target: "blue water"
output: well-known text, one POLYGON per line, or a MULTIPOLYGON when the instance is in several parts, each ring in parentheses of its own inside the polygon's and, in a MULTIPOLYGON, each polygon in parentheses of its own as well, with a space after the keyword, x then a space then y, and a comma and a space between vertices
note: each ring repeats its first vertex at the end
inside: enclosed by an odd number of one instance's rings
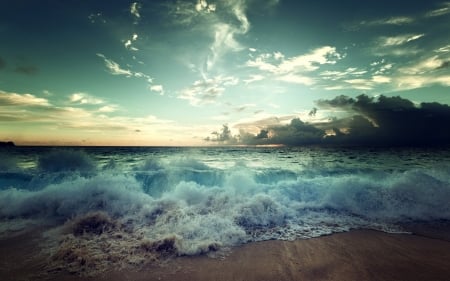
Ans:
POLYGON ((5 237, 16 231, 39 224, 62 225, 71 219, 101 210, 144 238, 154 240, 177 236, 178 254, 197 254, 209 251, 208 245, 227 247, 260 240, 309 238, 357 228, 368 228, 391 232, 401 232, 403 223, 413 221, 450 220, 450 148, 329 148, 311 147, 296 148, 276 147, 211 147, 189 148, 121 147, 58 147, 17 147, 0 150, 0 234, 5 237))

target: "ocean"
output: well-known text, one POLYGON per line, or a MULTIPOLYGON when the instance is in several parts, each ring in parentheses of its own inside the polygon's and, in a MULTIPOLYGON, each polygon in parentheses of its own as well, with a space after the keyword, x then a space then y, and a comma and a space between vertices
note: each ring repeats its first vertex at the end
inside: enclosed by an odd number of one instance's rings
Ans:
POLYGON ((0 154, 0 237, 7 237, 24 230, 44 225, 48 227, 45 247, 54 262, 53 269, 70 264, 75 272, 90 262, 102 263, 104 267, 120 263, 138 264, 162 254, 189 255, 207 254, 213 256, 240 245, 257 241, 306 239, 354 229, 371 229, 393 233, 404 233, 403 224, 413 222, 450 220, 450 148, 312 147, 24 147, 2 148, 0 154), (75 250, 85 247, 84 262, 79 257, 80 253, 75 250))

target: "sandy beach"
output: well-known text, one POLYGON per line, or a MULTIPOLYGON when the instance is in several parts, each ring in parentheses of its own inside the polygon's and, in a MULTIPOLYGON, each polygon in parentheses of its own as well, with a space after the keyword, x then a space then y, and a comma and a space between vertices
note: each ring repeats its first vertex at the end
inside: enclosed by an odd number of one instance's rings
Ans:
POLYGON ((390 234, 369 230, 359 230, 311 239, 292 241, 269 241, 252 243, 233 248, 226 257, 212 258, 206 256, 176 257, 169 258, 158 265, 150 265, 138 270, 127 270, 115 271, 114 268, 100 276, 90 277, 82 277, 63 272, 47 275, 41 272, 46 263, 39 255, 39 250, 36 246, 40 238, 39 231, 19 235, 0 241, 1 254, 0 271, 0 280, 64 280, 68 281, 85 280, 106 280, 110 281, 129 280, 139 281, 150 280, 319 280, 450 280, 450 237, 448 227, 442 228, 423 225, 412 225, 411 229, 415 230, 414 234, 390 234))

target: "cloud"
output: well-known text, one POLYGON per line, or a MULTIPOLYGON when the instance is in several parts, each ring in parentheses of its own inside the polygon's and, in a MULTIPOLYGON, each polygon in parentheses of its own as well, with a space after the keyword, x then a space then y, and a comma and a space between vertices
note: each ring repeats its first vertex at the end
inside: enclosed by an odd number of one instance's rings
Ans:
POLYGON ((91 105, 86 107, 66 106, 67 101, 56 99, 56 104, 51 104, 46 100, 30 94, 19 94, 0 91, 0 125, 18 144, 52 144, 81 145, 83 140, 91 138, 96 140, 91 144, 104 145, 158 145, 167 144, 172 137, 182 139, 189 133, 194 133, 205 129, 201 126, 185 127, 170 120, 162 119, 152 115, 132 117, 128 116, 121 116, 116 113, 108 114, 116 111, 120 108, 115 105, 103 104, 99 107, 91 105), (14 130, 23 125, 28 126, 32 125, 32 129, 28 130, 25 139, 22 130, 14 130), (141 131, 138 137, 136 131, 141 131))
POLYGON ((313 50, 307 54, 286 58, 285 55, 279 52, 269 53, 264 53, 257 56, 246 62, 246 66, 259 69, 261 71, 271 74, 274 79, 287 82, 307 85, 311 85, 315 84, 315 80, 305 74, 319 69, 321 65, 330 64, 336 64, 338 60, 342 59, 342 55, 336 51, 336 47, 324 46, 313 50))
POLYGON ((130 6, 130 13, 134 16, 136 20, 139 20, 141 17, 140 13, 141 5, 141 4, 137 2, 133 2, 130 6))
POLYGON ((104 103, 104 101, 103 100, 89 95, 85 93, 77 92, 79 93, 73 93, 69 98, 72 103, 84 104, 88 104, 95 105, 104 103))
POLYGON ((237 78, 230 76, 217 76, 211 79, 196 80, 191 86, 181 91, 179 98, 189 100, 190 104, 196 106, 206 104, 210 104, 215 102, 217 98, 221 96, 225 90, 225 87, 237 85, 239 81, 237 78))
POLYGON ((330 108, 347 111, 350 117, 336 120, 327 125, 330 128, 338 124, 345 127, 337 128, 340 132, 345 131, 347 134, 337 135, 330 140, 337 142, 360 144, 395 145, 416 145, 445 144, 450 143, 450 129, 448 125, 450 121, 450 106, 437 103, 423 103, 416 105, 409 100, 399 97, 387 97, 382 95, 377 99, 362 94, 355 99, 343 95, 331 100, 318 100, 317 105, 321 108, 330 108))
POLYGON ((228 24, 223 23, 219 23, 214 26, 214 40, 210 48, 211 54, 208 56, 206 64, 207 68, 207 71, 212 69, 219 59, 225 54, 231 51, 239 51, 245 49, 242 45, 235 40, 235 33, 242 33, 238 29, 228 24))
POLYGON ((253 74, 251 75, 250 75, 248 79, 242 80, 245 82, 243 83, 249 84, 255 82, 260 81, 265 79, 265 77, 266 76, 257 74, 253 74))
POLYGON ((103 54, 97 53, 97 56, 103 59, 106 67, 107 67, 108 71, 113 75, 123 75, 127 77, 131 77, 142 78, 146 79, 148 83, 151 83, 154 79, 150 76, 141 72, 134 72, 130 70, 121 68, 119 64, 110 59, 106 58, 103 54))
POLYGON ((107 105, 100 107, 98 110, 98 112, 103 113, 109 113, 114 112, 118 110, 118 106, 114 105, 107 105))
POLYGON ((158 93, 161 95, 164 95, 164 90, 163 85, 151 85, 150 88, 151 91, 158 93))
POLYGON ((381 37, 379 40, 380 45, 384 47, 397 46, 402 45, 409 42, 417 40, 425 36, 425 34, 404 34, 406 35, 402 35, 390 37, 381 37))
POLYGON ((393 81, 397 90, 404 90, 420 88, 432 85, 437 85, 450 86, 450 76, 447 70, 449 66, 450 58, 446 52, 439 52, 438 55, 423 58, 408 65, 398 68, 398 70, 393 77, 393 81))
POLYGON ((134 46, 133 47, 133 42, 137 41, 138 37, 139 37, 138 34, 134 33, 133 33, 130 39, 125 40, 124 44, 125 48, 126 48, 132 51, 139 51, 139 49, 134 46))
POLYGON ((400 68, 399 70, 401 73, 410 74, 424 74, 429 72, 440 68, 444 65, 445 65, 446 61, 438 56, 433 56, 418 62, 412 65, 400 68))
MULTIPOLYGON (((246 35, 250 29, 251 25, 247 15, 248 8, 260 7, 269 8, 279 2, 278 1, 268 0, 257 1, 247 0, 224 0, 213 3, 206 0, 198 0, 195 2, 181 1, 179 0, 172 3, 166 4, 173 24, 182 25, 191 31, 196 33, 200 32, 205 35, 209 36, 210 40, 207 44, 208 52, 205 56, 205 60, 197 67, 203 73, 211 72, 224 57, 231 52, 238 52, 249 48, 237 40, 239 35, 246 35)), ((197 52, 196 58, 199 56, 197 52)))
POLYGON ((277 78, 277 80, 290 83, 301 84, 308 86, 314 85, 316 83, 314 79, 313 78, 302 75, 290 73, 288 74, 282 75, 277 78))
POLYGON ((275 117, 268 118, 248 123, 243 123, 233 126, 239 129, 239 135, 228 135, 227 139, 234 140, 229 144, 266 145, 330 145, 378 145, 382 146, 417 145, 441 145, 450 144, 450 106, 433 102, 429 103, 425 102, 418 104, 399 96, 395 97, 380 96, 376 98, 365 95, 361 95, 355 98, 342 95, 331 99, 324 99, 316 101, 317 108, 314 113, 318 114, 322 111, 327 111, 328 118, 320 118, 313 122, 305 122, 296 117, 287 116, 282 120, 275 117), (286 118, 291 118, 289 123, 285 123, 286 118))
POLYGON ((447 74, 436 76, 428 74, 429 75, 410 75, 400 76, 396 77, 395 82, 398 90, 408 90, 426 87, 426 86, 435 85, 450 86, 450 75, 447 74))
POLYGON ((442 7, 438 9, 433 10, 426 13, 425 17, 437 17, 446 15, 450 13, 450 2, 444 2, 443 4, 442 2, 442 7))
POLYGON ((447 46, 441 47, 435 50, 435 52, 440 53, 446 53, 450 52, 450 45, 445 45, 447 46))
POLYGON ((355 67, 350 67, 343 71, 329 71, 329 70, 321 72, 319 75, 322 79, 328 80, 335 81, 345 78, 352 77, 359 77, 367 73, 369 71, 365 70, 359 69, 355 67))
POLYGON ((0 106, 50 106, 50 104, 48 100, 43 98, 39 98, 31 94, 22 94, 5 92, 0 90, 0 106))
POLYGON ((359 24, 363 25, 373 26, 386 25, 404 25, 414 23, 415 19, 411 17, 401 16, 396 16, 398 17, 394 17, 379 19, 371 21, 364 21, 359 24))
POLYGON ((134 76, 132 72, 130 70, 122 69, 119 64, 105 57, 103 54, 97 53, 97 56, 103 59, 105 63, 106 66, 111 74, 116 75, 124 75, 128 77, 134 76))
POLYGON ((213 12, 216 10, 216 6, 215 4, 211 4, 209 3, 205 0, 198 0, 196 6, 195 4, 195 8, 198 12, 202 12, 203 11, 208 13, 213 12))

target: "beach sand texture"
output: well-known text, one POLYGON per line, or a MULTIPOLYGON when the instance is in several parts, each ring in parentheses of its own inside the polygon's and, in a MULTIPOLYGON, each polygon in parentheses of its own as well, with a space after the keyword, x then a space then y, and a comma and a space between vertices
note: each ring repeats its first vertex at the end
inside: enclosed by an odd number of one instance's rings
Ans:
POLYGON ((222 258, 211 258, 206 256, 176 257, 170 258, 159 265, 150 265, 138 270, 125 270, 117 271, 113 269, 99 276, 91 277, 82 277, 62 272, 49 275, 40 272, 45 265, 43 259, 39 257, 36 243, 39 238, 39 233, 21 235, 1 241, 0 280, 59 280, 66 281, 89 280, 111 281, 128 280, 132 281, 158 280, 266 280, 450 280, 450 241, 447 228, 439 232, 429 227, 415 226, 416 234, 391 234, 368 230, 358 230, 311 239, 291 241, 268 241, 252 243, 233 248, 230 254, 222 258))

